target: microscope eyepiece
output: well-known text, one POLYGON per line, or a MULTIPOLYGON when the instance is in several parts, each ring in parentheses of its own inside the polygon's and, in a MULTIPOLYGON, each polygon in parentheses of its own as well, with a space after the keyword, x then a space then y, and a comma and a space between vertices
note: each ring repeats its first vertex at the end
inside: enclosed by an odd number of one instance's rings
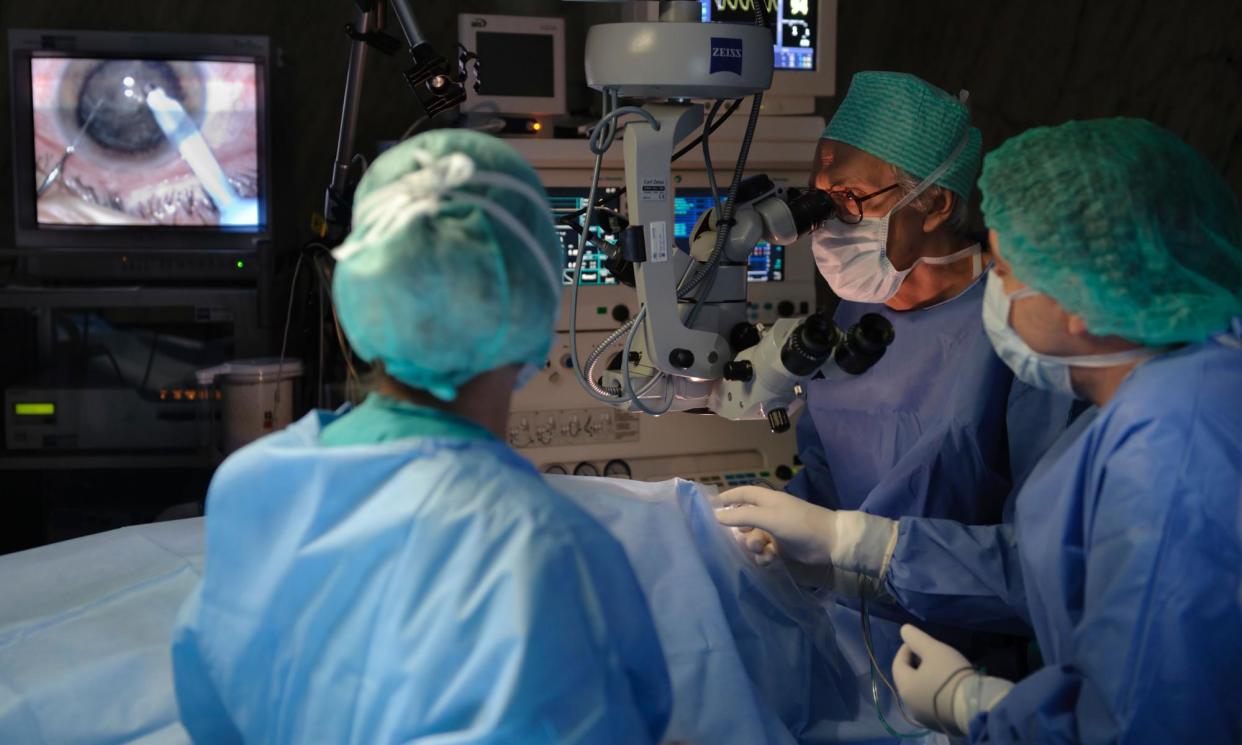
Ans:
POLYGON ((832 356, 834 351, 844 340, 844 336, 838 327, 825 313, 815 313, 808 317, 794 329, 783 345, 780 354, 781 362, 790 373, 798 377, 810 375, 832 356))
POLYGON ((835 202, 824 191, 813 188, 790 190, 790 196, 787 202, 788 208, 792 216, 799 235, 804 235, 826 220, 833 216, 836 208, 835 202))

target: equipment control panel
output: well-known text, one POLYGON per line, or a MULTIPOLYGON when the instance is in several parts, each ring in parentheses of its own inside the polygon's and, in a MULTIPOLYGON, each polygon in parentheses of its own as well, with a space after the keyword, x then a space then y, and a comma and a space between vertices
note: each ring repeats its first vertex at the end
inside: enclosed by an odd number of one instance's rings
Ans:
POLYGON ((567 445, 632 442, 638 440, 641 426, 639 415, 627 412, 612 407, 602 406, 597 408, 577 409, 557 409, 541 411, 514 411, 510 413, 508 439, 513 448, 532 448, 567 445))

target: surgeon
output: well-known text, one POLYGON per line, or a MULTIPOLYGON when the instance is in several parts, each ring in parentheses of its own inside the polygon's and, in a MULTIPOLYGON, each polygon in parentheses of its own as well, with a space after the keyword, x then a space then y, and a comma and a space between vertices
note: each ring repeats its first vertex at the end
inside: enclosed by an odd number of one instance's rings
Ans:
MULTIPOLYGON (((884 357, 864 375, 813 381, 807 386, 806 410, 796 427, 802 468, 786 490, 824 508, 861 510, 889 518, 908 516, 941 517, 973 524, 993 524, 1006 518, 1006 502, 1014 487, 1066 427, 1074 400, 1071 395, 1041 391, 1017 381, 992 348, 983 327, 981 311, 990 256, 971 229, 969 204, 980 165, 981 137, 971 123, 964 93, 955 97, 913 75, 891 72, 861 72, 854 76, 847 94, 818 142, 813 184, 834 196, 838 212, 813 235, 813 252, 820 272, 840 300, 834 319, 844 329, 868 313, 878 313, 892 322, 896 339, 884 357)), ((870 660, 861 639, 859 614, 847 608, 832 608, 837 630, 865 688, 870 689, 870 660)), ((1016 672, 1025 664, 1025 642, 977 638, 971 653, 1016 672)), ((901 642, 897 625, 877 620, 872 629, 878 661, 886 669, 901 642)))
POLYGON ((620 545, 573 503, 546 485, 536 470, 503 443, 511 391, 546 361, 560 296, 558 242, 537 174, 514 150, 496 138, 468 131, 442 130, 422 134, 384 153, 367 171, 356 192, 352 233, 338 250, 332 291, 342 326, 356 352, 378 369, 379 390, 347 413, 316 412, 231 456, 214 476, 208 496, 205 571, 201 584, 182 609, 172 648, 178 705, 186 728, 197 743, 658 743, 669 719, 671 687, 649 609, 620 545))
POLYGON ((768 490, 734 490, 723 495, 722 523, 765 529, 784 557, 819 569, 821 578, 859 573, 877 600, 921 620, 991 629, 1030 624, 1045 666, 1017 684, 977 671, 958 650, 907 624, 892 679, 911 713, 934 730, 966 735, 975 743, 1060 742, 1240 742, 1237 692, 1242 688, 1242 612, 1234 593, 1242 573, 1242 551, 1237 528, 1242 462, 1242 222, 1236 198, 1200 154, 1148 121, 1121 118, 1079 122, 1024 132, 988 156, 980 183, 996 268, 988 279, 983 321, 998 352, 1019 378, 1043 389, 1074 392, 1098 406, 1098 413, 1082 431, 1042 459, 1018 495, 1013 526, 971 527, 945 520, 906 518, 894 521, 859 512, 825 510, 768 490))
POLYGON ((981 321, 984 281, 991 258, 972 231, 969 204, 981 160, 981 133, 971 126, 965 91, 955 97, 912 75, 891 72, 861 72, 854 76, 848 92, 817 143, 813 183, 834 197, 838 213, 813 234, 813 251, 819 271, 840 301, 834 321, 846 328, 867 313, 880 313, 893 324, 896 340, 886 356, 862 377, 812 381, 807 389, 807 411, 798 423, 798 447, 805 466, 788 486, 789 492, 820 505, 897 517, 905 515, 948 517, 971 523, 999 522, 1010 490, 1065 427, 1073 397, 1054 396, 1017 383, 989 345, 981 321))

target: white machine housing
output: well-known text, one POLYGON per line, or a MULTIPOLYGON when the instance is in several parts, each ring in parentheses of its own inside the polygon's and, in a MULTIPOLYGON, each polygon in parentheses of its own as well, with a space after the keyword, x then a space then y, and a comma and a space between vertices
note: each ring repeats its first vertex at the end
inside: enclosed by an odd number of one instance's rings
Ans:
MULTIPOLYGON (((546 368, 512 397, 509 443, 544 472, 595 473, 655 481, 678 477, 723 487, 763 481, 780 488, 796 470, 796 442, 793 430, 773 435, 766 421, 730 421, 718 416, 674 413, 658 417, 634 414, 607 406, 588 396, 576 381, 569 352, 569 297, 572 287, 563 290, 558 329, 546 368)), ((780 310, 791 311, 790 317, 804 316, 815 310, 815 266, 808 238, 786 247, 783 282, 750 282, 746 315, 751 323, 775 324, 781 317, 780 310)), ((816 117, 800 117, 766 129, 767 139, 754 143, 750 163, 783 188, 807 184, 807 166, 824 123, 816 117)), ((509 141, 536 167, 546 187, 590 187, 591 159, 581 141, 518 139, 509 141)), ((619 325, 611 311, 623 305, 626 318, 638 309, 636 289, 617 284, 579 287, 579 348, 585 353, 619 325)), ((699 154, 693 152, 673 164, 672 189, 701 191, 709 187, 699 154)), ((620 148, 606 158, 600 187, 623 185, 620 148)), ((737 148, 723 130, 716 145, 718 170, 731 170, 737 148)))
POLYGON ((591 27, 587 34, 585 67, 588 86, 600 90, 615 90, 621 97, 706 99, 743 97, 766 90, 772 83, 771 32, 764 28, 737 24, 706 24, 694 22, 637 22, 600 24, 591 27))

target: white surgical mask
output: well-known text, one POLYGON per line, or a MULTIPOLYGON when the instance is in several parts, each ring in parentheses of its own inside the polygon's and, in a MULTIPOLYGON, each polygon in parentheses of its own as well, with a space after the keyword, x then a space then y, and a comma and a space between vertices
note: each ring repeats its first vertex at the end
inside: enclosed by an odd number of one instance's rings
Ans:
POLYGON ((896 294, 905 278, 919 263, 938 265, 949 264, 980 253, 978 245, 941 257, 920 257, 906 270, 897 270, 887 257, 887 241, 891 216, 920 196, 953 165, 969 141, 969 127, 956 147, 940 165, 882 217, 865 217, 853 225, 832 218, 813 233, 812 251, 818 268, 835 294, 845 300, 863 303, 884 303, 896 294))
POLYGON ((983 318, 985 330, 998 355, 1020 380, 1034 387, 1075 396, 1069 371, 1073 367, 1107 368, 1158 355, 1166 350, 1147 347, 1142 347, 1109 354, 1069 356, 1056 356, 1034 352, 1013 329, 1009 322, 1012 301, 1043 294, 1031 288, 1025 288, 1006 295, 1000 278, 993 272, 987 276, 983 306, 983 318))
POLYGON ((946 265, 971 257, 976 257, 975 277, 981 272, 981 247, 977 244, 945 256, 937 257, 920 257, 906 270, 897 270, 888 259, 886 249, 890 213, 881 218, 864 218, 860 223, 851 225, 835 220, 828 221, 813 234, 812 250, 818 269, 836 295, 845 300, 863 303, 884 303, 896 294, 905 278, 918 264, 946 265))

